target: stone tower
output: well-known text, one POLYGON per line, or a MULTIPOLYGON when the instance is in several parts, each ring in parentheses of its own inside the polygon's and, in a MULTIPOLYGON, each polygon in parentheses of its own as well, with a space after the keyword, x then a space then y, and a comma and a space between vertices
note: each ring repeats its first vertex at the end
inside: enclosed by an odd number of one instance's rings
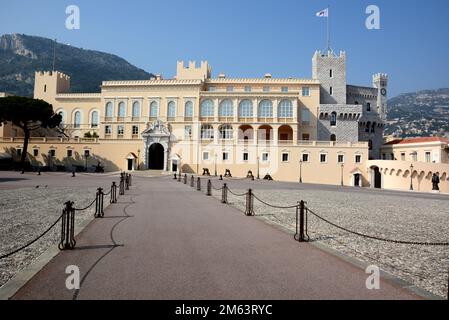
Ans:
POLYGON ((388 94, 387 90, 388 82, 388 75, 386 74, 379 73, 374 75, 373 76, 373 86, 378 89, 377 100, 377 111, 382 121, 386 121, 387 115, 387 104, 388 94))
POLYGON ((318 79, 321 83, 320 104, 346 104, 346 56, 345 52, 341 51, 339 57, 332 51, 328 51, 327 53, 323 53, 320 51, 316 51, 312 60, 312 75, 313 79, 318 79))

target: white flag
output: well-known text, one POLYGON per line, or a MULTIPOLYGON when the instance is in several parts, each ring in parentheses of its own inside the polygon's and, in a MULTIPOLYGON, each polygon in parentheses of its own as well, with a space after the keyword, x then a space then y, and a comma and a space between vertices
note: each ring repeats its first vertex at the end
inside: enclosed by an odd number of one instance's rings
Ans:
POLYGON ((326 9, 325 9, 321 11, 316 14, 317 17, 328 17, 329 15, 329 11, 327 7, 326 9))

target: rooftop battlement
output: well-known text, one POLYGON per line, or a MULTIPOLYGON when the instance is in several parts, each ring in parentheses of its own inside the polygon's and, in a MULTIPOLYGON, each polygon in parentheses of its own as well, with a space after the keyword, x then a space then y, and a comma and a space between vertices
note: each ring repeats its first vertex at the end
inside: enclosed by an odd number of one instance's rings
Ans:
POLYGON ((207 61, 201 61, 198 67, 196 61, 189 61, 186 67, 184 61, 177 61, 177 73, 175 78, 178 80, 203 80, 211 78, 211 68, 207 61))

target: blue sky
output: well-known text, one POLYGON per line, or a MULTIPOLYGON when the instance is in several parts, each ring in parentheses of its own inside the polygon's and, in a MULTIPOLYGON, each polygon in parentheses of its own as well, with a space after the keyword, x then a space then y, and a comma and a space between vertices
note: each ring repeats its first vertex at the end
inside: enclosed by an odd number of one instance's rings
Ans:
POLYGON ((335 51, 343 50, 347 52, 348 82, 353 84, 370 85, 372 73, 383 72, 390 74, 390 96, 415 90, 449 87, 449 1, 445 0, 369 0, 220 0, 130 0, 126 1, 86 0, 0 0, 0 34, 19 33, 55 38, 60 42, 84 48, 103 51, 119 55, 135 65, 149 72, 160 73, 167 78, 174 76, 177 60, 208 60, 212 66, 214 76, 223 71, 229 77, 260 77, 269 72, 275 77, 311 77, 311 59, 315 49, 325 49, 326 19, 315 17, 315 13, 331 5, 332 46, 335 51), (79 5, 81 16, 81 30, 67 30, 65 26, 67 5, 79 5), (374 4, 380 8, 381 30, 369 30, 365 28, 366 6, 374 4))

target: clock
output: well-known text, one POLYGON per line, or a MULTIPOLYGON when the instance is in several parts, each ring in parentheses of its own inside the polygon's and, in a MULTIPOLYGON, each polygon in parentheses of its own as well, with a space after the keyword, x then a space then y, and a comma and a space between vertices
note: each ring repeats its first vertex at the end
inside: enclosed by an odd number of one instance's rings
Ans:
POLYGON ((387 92, 388 91, 384 88, 381 89, 381 94, 384 96, 386 96, 387 92))

